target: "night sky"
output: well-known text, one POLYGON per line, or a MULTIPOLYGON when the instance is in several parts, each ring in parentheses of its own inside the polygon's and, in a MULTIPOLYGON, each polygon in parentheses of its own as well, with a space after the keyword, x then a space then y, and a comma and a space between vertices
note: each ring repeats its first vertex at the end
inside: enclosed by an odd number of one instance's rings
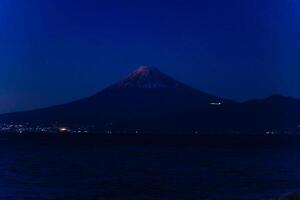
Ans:
POLYGON ((158 68, 177 79, 201 90, 217 95, 241 101, 254 98, 261 98, 274 94, 279 94, 300 97, 300 0, 195 0, 191 1, 161 0, 148 1, 90 0, 0 0, 0 112, 24 110, 62 103, 94 94, 141 65, 150 65, 158 68))

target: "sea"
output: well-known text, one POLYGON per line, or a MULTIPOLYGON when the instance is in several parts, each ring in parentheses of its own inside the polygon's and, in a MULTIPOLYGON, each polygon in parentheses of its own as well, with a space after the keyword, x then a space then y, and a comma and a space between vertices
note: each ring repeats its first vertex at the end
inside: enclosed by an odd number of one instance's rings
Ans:
POLYGON ((300 135, 99 135, 95 134, 83 135, 30 135, 0 135, 0 200, 11 200, 106 200, 144 200, 169 200, 195 199, 204 200, 266 200, 290 192, 300 192, 300 135))

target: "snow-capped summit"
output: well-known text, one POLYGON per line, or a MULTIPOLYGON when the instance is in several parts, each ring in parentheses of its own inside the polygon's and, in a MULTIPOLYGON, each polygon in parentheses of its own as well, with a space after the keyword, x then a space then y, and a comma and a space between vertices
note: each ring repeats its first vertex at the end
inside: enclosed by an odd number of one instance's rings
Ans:
POLYGON ((123 79, 114 85, 115 88, 141 88, 148 89, 167 88, 177 88, 182 87, 185 85, 162 73, 161 71, 154 67, 144 66, 140 66, 140 67, 131 73, 123 79))

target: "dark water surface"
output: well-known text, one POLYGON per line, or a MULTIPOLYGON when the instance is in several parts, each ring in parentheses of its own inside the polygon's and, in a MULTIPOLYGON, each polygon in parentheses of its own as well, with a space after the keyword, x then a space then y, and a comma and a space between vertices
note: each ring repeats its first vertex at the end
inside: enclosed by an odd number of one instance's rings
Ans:
POLYGON ((102 136, 0 136, 0 199, 10 200, 29 199, 69 199, 73 200, 120 199, 184 199, 241 200, 268 199, 291 191, 296 192, 300 191, 300 136, 230 136, 226 135, 204 136, 161 136, 157 135, 149 136, 116 136, 112 135, 102 136))

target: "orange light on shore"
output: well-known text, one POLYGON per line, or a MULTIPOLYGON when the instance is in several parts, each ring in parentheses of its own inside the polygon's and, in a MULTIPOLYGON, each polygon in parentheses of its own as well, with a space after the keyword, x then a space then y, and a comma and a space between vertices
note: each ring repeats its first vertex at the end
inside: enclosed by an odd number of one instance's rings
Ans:
POLYGON ((68 129, 63 127, 64 128, 59 128, 59 130, 60 132, 64 133, 68 131, 68 129))

